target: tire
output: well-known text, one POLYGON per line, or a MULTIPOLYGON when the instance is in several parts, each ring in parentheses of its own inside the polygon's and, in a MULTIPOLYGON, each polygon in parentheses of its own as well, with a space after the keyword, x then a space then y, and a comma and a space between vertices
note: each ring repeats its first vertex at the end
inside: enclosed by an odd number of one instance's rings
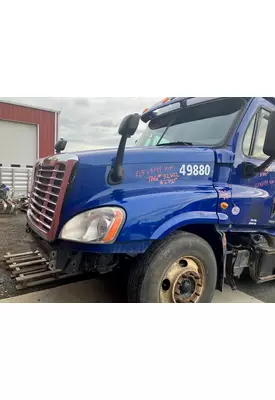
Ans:
POLYGON ((128 302, 136 303, 185 302, 191 302, 208 303, 212 302, 216 287, 217 279, 217 265, 215 256, 211 247, 205 240, 198 236, 187 232, 177 231, 162 241, 156 242, 149 248, 145 254, 139 256, 129 272, 127 292, 128 302), (180 278, 177 279, 180 273, 180 278))

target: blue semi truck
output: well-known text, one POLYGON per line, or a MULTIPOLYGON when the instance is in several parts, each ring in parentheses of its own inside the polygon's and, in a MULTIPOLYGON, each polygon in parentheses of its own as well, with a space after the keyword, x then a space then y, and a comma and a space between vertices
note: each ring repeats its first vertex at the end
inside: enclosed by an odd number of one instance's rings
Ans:
POLYGON ((169 97, 140 114, 133 114, 124 118, 119 128, 120 142, 118 149, 95 150, 67 154, 62 141, 58 143, 55 155, 38 161, 34 169, 33 184, 27 216, 27 230, 41 247, 48 252, 52 270, 56 268, 70 274, 80 274, 94 272, 101 274, 113 271, 125 264, 128 269, 128 302, 138 302, 203 303, 212 301, 215 290, 222 291, 225 281, 236 290, 236 279, 247 272, 257 284, 275 279, 275 98, 253 98, 247 97, 225 98, 169 97), (133 147, 127 147, 127 139, 134 135, 141 120, 148 125, 133 147))

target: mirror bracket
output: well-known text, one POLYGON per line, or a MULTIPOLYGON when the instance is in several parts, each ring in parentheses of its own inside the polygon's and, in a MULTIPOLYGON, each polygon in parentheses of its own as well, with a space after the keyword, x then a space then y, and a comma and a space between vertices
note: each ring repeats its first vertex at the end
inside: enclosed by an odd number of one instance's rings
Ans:
POLYGON ((65 150, 67 143, 67 141, 62 138, 61 137, 55 145, 55 150, 56 154, 60 154, 61 152, 65 150))
POLYGON ((247 178, 251 178, 255 176, 259 173, 264 171, 271 165, 274 160, 274 158, 272 157, 270 157, 266 160, 260 165, 256 167, 254 164, 249 162, 244 164, 244 177, 247 178))
POLYGON ((133 114, 125 117, 121 123, 119 129, 119 133, 121 136, 121 138, 113 166, 109 172, 107 180, 110 185, 118 185, 122 183, 124 179, 124 174, 123 163, 124 155, 127 139, 133 136, 137 129, 139 124, 140 118, 139 114, 133 114))
POLYGON ((122 136, 119 145, 116 157, 113 168, 110 171, 108 177, 108 183, 111 185, 117 185, 123 182, 124 176, 123 162, 125 146, 126 146, 127 136, 122 136))

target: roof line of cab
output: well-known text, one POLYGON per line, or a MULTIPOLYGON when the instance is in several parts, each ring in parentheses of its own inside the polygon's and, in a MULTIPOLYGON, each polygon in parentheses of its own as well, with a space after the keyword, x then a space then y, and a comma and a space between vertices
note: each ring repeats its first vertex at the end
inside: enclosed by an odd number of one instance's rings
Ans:
POLYGON ((166 97, 166 98, 157 103, 149 108, 146 108, 143 112, 141 118, 142 121, 146 123, 147 122, 154 117, 154 111, 155 111, 161 108, 166 107, 173 104, 178 103, 186 102, 186 100, 191 99, 193 98, 189 97, 166 97))
MULTIPOLYGON (((208 97, 210 98, 202 97, 166 97, 166 98, 157 103, 151 107, 144 110, 141 116, 141 120, 145 123, 146 123, 158 115, 155 112, 155 111, 173 104, 178 103, 183 107, 187 105, 187 101, 189 106, 190 105, 199 104, 197 103, 213 100, 218 98, 216 97, 208 97)), ((269 101, 274 105, 275 105, 275 97, 265 97, 265 99, 269 101)), ((246 97, 246 99, 250 99, 248 98, 246 97)))
POLYGON ((141 116, 141 120, 146 123, 158 115, 154 112, 160 109, 174 104, 179 103, 181 107, 184 107, 196 104, 203 102, 213 100, 218 98, 216 97, 166 97, 166 98, 157 103, 151 107, 144 110, 141 116))

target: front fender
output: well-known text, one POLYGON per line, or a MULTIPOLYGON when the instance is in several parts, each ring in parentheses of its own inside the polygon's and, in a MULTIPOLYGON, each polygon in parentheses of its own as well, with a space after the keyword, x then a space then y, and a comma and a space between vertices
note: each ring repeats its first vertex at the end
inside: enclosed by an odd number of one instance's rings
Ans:
MULTIPOLYGON (((106 245, 86 244, 73 244, 79 249, 84 251, 106 253, 124 253, 131 254, 144 253, 153 241, 164 237, 172 231, 185 225, 194 224, 217 224, 219 218, 224 219, 225 217, 216 213, 217 209, 217 193, 213 186, 208 185, 202 186, 174 186, 174 188, 164 187, 157 189, 137 190, 136 188, 130 189, 104 192, 93 198, 86 204, 86 209, 92 209, 103 206, 116 206, 123 207, 127 216, 125 223, 115 243, 106 245)), ((71 208, 70 213, 74 212, 71 208)), ((59 230, 63 225, 61 223, 59 230)))
POLYGON ((170 233, 178 229, 188 225, 201 224, 212 224, 214 225, 219 223, 219 221, 226 221, 228 218, 227 214, 221 213, 218 214, 215 212, 193 211, 191 212, 187 212, 176 216, 170 219, 160 226, 153 234, 150 239, 155 240, 162 239, 170 233))
POLYGON ((162 238, 171 231, 189 223, 218 223, 217 206, 217 194, 215 190, 209 186, 200 187, 190 186, 186 187, 174 187, 173 191, 169 188, 162 188, 157 192, 144 195, 125 197, 123 206, 127 215, 127 219, 123 228, 117 240, 119 242, 123 242, 149 240, 149 241, 162 238))

